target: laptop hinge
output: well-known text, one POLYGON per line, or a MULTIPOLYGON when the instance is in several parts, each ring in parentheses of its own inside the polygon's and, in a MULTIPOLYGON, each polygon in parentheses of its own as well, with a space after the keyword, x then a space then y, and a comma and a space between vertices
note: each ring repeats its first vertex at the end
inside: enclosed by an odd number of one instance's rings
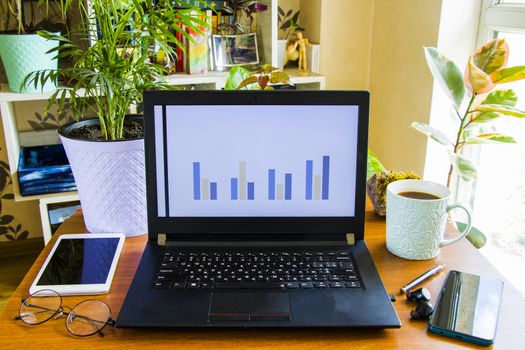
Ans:
MULTIPOLYGON (((208 242, 197 241, 171 241, 167 242, 167 234, 157 234, 157 242, 159 246, 207 246, 211 245, 218 246, 272 246, 297 245, 299 246, 324 245, 341 245, 342 242, 338 241, 288 241, 258 241, 236 242, 228 241, 214 242, 206 241, 208 242)), ((352 233, 346 233, 346 245, 355 245, 355 235, 352 233)))

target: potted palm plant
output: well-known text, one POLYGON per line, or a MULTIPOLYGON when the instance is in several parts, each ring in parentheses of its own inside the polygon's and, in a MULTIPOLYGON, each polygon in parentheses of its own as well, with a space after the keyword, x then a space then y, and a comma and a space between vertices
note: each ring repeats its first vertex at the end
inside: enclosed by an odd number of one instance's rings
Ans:
MULTIPOLYGON (((60 128, 59 133, 70 163, 78 190, 87 229, 91 232, 122 232, 129 236, 145 233, 147 229, 143 129, 142 117, 138 116, 127 116, 131 106, 141 102, 143 90, 172 88, 162 79, 166 68, 152 62, 153 48, 159 48, 169 55, 174 55, 174 46, 182 46, 173 33, 180 30, 179 24, 198 32, 207 24, 200 19, 198 9, 189 7, 185 9, 176 8, 168 1, 153 2, 146 0, 123 1, 117 0, 90 0, 89 12, 82 8, 86 32, 84 39, 93 43, 85 48, 79 47, 63 36, 48 32, 39 32, 40 35, 52 41, 60 42, 56 56, 72 59, 75 63, 72 67, 59 70, 44 70, 34 72, 27 80, 28 84, 61 78, 68 86, 57 89, 49 100, 48 107, 55 104, 62 110, 68 104, 76 121, 60 128), (91 109, 98 118, 80 120, 91 109)), ((182 33, 191 41, 187 33, 182 33)))
POLYGON ((57 69, 57 60, 50 51, 59 44, 35 34, 39 30, 47 30, 53 32, 60 32, 65 29, 66 12, 72 0, 56 1, 41 0, 37 1, 9 0, 0 0, 0 55, 7 77, 10 90, 14 92, 26 92, 49 91, 55 89, 55 81, 48 80, 46 85, 39 88, 32 86, 24 87, 22 83, 25 76, 36 70, 47 69, 57 69))

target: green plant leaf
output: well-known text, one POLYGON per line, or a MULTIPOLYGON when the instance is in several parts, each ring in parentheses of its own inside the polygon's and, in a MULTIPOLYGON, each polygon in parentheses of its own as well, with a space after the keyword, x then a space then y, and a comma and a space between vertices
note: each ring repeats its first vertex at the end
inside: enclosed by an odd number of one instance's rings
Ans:
POLYGON ((443 145, 447 146, 452 145, 452 143, 445 134, 427 124, 419 122, 412 122, 411 127, 426 135, 435 141, 443 145))
POLYGON ((504 90, 496 90, 491 92, 485 99, 481 104, 490 104, 503 105, 513 107, 516 105, 518 99, 516 94, 514 90, 510 89, 506 89, 504 90))
POLYGON ((476 123, 484 123, 489 122, 502 116, 501 115, 501 114, 494 112, 487 112, 485 113, 477 113, 475 117, 473 118, 471 122, 473 123, 468 126, 468 127, 473 126, 475 122, 476 123))
POLYGON ((493 104, 482 104, 482 105, 477 106, 476 111, 481 112, 494 112, 509 116, 511 116, 519 118, 525 118, 525 112, 515 108, 509 106, 493 104))
POLYGON ((441 87, 447 94, 458 108, 462 103, 465 93, 465 87, 462 75, 459 69, 454 62, 450 60, 439 52, 437 49, 429 47, 424 47, 425 55, 428 65, 433 76, 438 82, 441 87))
POLYGON ((517 143, 515 139, 511 136, 505 135, 498 133, 489 133, 485 134, 480 134, 475 136, 471 136, 465 139, 465 143, 470 144, 483 144, 506 143, 517 143))
POLYGON ((235 66, 230 70, 225 86, 225 90, 236 90, 243 81, 251 75, 251 73, 245 68, 239 66, 235 66))
POLYGON ((455 158, 455 165, 462 179, 467 182, 475 180, 477 177, 477 166, 469 159, 461 154, 457 154, 454 158, 455 158))
POLYGON ((280 71, 274 71, 276 72, 272 72, 270 76, 270 83, 275 84, 283 83, 287 83, 289 81, 289 77, 287 73, 280 71))
POLYGON ((476 50, 473 56, 473 63, 480 69, 485 73, 489 74, 503 67, 505 67, 508 59, 509 52, 509 48, 507 44, 504 39, 495 39, 486 43, 482 46, 476 50))
POLYGON ((377 156, 372 150, 368 149, 367 166, 367 179, 368 179, 376 173, 386 171, 385 167, 383 165, 380 161, 377 156))
POLYGON ((488 92, 494 88, 494 84, 490 76, 486 73, 480 68, 475 65, 473 57, 471 57, 467 65, 465 72, 465 83, 474 94, 479 94, 488 92))
MULTIPOLYGON (((466 237, 477 249, 481 248, 486 244, 487 240, 486 236, 477 228, 476 227, 472 226, 469 232, 466 237)), ((458 230, 462 231, 466 229, 467 226, 466 223, 456 221, 455 223, 458 229, 458 230)))
POLYGON ((506 83, 515 81, 525 79, 525 66, 517 66, 513 67, 507 68, 493 72, 490 76, 493 82, 496 84, 506 83))

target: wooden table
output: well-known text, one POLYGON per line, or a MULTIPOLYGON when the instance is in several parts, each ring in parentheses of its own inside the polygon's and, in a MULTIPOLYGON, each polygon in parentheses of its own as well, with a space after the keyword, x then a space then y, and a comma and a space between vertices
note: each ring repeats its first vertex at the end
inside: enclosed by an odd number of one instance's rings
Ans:
MULTIPOLYGON (((388 252, 385 246, 385 220, 376 216, 367 208, 366 241, 387 291, 396 295, 397 299, 394 305, 403 324, 400 329, 375 330, 367 329, 229 329, 214 330, 176 329, 107 329, 105 337, 93 336, 86 338, 71 336, 65 328, 64 319, 52 320, 38 326, 28 326, 11 318, 17 314, 21 298, 27 295, 28 289, 56 239, 56 234, 51 243, 47 245, 8 303, 0 319, 0 349, 18 348, 33 349, 99 349, 163 348, 178 349, 196 348, 209 349, 247 349, 260 348, 285 349, 373 349, 377 350, 394 349, 436 349, 485 348, 476 345, 458 341, 430 333, 426 329, 426 322, 409 320, 409 312, 415 305, 406 301, 399 293, 400 287, 423 272, 438 264, 446 264, 446 270, 425 285, 433 295, 433 303, 449 269, 453 269, 482 275, 503 278, 479 252, 466 240, 442 249, 440 257, 427 261, 411 261, 398 258, 388 252)), ((516 289, 506 282, 504 290, 503 305, 495 345, 495 349, 523 349, 525 345, 525 301, 516 289)), ((110 294, 95 297, 108 303, 117 317, 141 256, 148 236, 142 236, 126 239, 110 294)), ((86 232, 82 216, 78 214, 67 220, 59 229, 59 234, 86 232)), ((64 305, 72 306, 89 297, 64 297, 64 305)))

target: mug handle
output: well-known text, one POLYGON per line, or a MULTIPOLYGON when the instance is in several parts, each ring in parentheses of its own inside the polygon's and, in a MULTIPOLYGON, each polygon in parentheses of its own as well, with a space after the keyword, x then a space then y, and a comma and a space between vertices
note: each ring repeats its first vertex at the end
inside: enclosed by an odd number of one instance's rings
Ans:
POLYGON ((446 213, 448 213, 452 210, 456 208, 460 208, 464 210, 467 215, 468 222, 466 228, 457 236, 453 238, 449 239, 445 239, 440 243, 440 247, 443 247, 449 245, 458 241, 464 237, 468 234, 472 226, 471 217, 471 211, 466 207, 460 204, 455 203, 455 204, 448 205, 446 209, 446 213))

